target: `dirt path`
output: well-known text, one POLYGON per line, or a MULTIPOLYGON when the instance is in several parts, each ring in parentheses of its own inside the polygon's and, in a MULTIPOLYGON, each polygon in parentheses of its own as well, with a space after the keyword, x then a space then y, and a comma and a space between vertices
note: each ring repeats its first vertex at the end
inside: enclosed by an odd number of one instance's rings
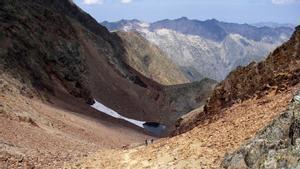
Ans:
POLYGON ((171 169, 192 168, 205 168, 209 169, 214 168, 218 168, 225 153, 232 151, 239 147, 242 143, 253 136, 258 131, 268 124, 271 120, 278 116, 281 112, 285 110, 287 105, 292 97, 291 91, 276 95, 272 93, 262 98, 249 100, 239 104, 237 104, 228 109, 223 111, 223 117, 212 123, 208 123, 197 127, 190 132, 168 139, 161 139, 154 144, 146 147, 142 146, 127 150, 109 150, 99 152, 75 164, 66 165, 66 168, 98 168, 121 169, 152 168, 156 169, 165 168, 171 169))

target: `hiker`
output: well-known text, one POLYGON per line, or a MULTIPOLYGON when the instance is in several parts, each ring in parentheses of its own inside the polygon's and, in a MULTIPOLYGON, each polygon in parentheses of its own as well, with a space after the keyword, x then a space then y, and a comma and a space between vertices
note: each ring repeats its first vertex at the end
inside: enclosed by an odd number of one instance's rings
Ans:
POLYGON ((129 148, 129 144, 125 144, 127 145, 123 145, 122 148, 124 149, 128 149, 129 148))
POLYGON ((148 140, 146 138, 145 143, 145 145, 148 146, 148 140))
POLYGON ((155 139, 151 139, 151 144, 153 144, 154 140, 155 139))

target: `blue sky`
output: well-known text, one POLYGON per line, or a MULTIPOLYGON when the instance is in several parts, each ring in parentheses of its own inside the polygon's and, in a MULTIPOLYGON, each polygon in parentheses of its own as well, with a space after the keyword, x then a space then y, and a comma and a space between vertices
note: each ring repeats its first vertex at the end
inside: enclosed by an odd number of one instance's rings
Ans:
POLYGON ((285 23, 300 24, 300 0, 74 0, 75 3, 99 21, 116 21, 122 19, 136 19, 151 22, 163 19, 173 19, 185 16, 191 19, 195 19, 204 20, 214 18, 223 21, 241 23, 269 22, 269 21, 281 23, 285 23))

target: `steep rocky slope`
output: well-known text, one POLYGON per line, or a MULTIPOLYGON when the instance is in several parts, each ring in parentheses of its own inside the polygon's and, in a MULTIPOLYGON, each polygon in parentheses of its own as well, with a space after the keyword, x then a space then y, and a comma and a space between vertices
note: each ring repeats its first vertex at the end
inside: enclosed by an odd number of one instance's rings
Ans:
POLYGON ((253 61, 260 61, 264 59, 266 55, 289 38, 292 33, 293 29, 289 27, 281 27, 277 28, 265 27, 260 28, 245 24, 238 24, 222 22, 213 19, 205 21, 191 20, 185 17, 173 20, 164 20, 152 23, 147 23, 136 20, 122 20, 118 22, 102 22, 109 30, 138 31, 149 41, 157 45, 184 71, 186 76, 192 81, 199 80, 206 77, 220 81, 226 77, 230 71, 241 65, 246 65, 253 61))
MULTIPOLYGON (((262 129, 271 121, 279 116, 286 108, 292 98, 292 92, 287 91, 277 94, 273 92, 258 99, 250 99, 242 103, 238 103, 227 109, 222 111, 223 117, 211 122, 208 121, 196 127, 192 130, 183 134, 170 138, 161 139, 154 142, 154 144, 147 146, 141 146, 124 150, 114 150, 100 151, 72 164, 67 164, 65 168, 109 168, 107 169, 124 168, 132 169, 139 168, 181 168, 192 169, 196 168, 211 169, 218 169, 226 153, 234 151, 244 142, 255 135, 255 133, 262 129)), ((300 90, 299 86, 290 91, 300 90)))
MULTIPOLYGON (((89 104, 93 98, 101 97, 101 93, 95 93, 95 89, 102 85, 90 83, 95 78, 99 78, 99 73, 92 70, 94 62, 103 68, 102 75, 107 74, 104 78, 111 82, 112 76, 119 82, 125 77, 120 75, 121 69, 127 70, 119 66, 113 69, 112 65, 117 64, 113 59, 121 53, 122 48, 117 44, 121 42, 116 35, 112 35, 89 16, 81 11, 67 0, 51 1, 44 0, 30 1, 7 0, 0 2, 0 122, 0 168, 60 168, 65 162, 79 159, 96 150, 111 148, 118 148, 124 145, 140 142, 149 137, 140 130, 122 121, 107 117, 91 108, 89 104), (81 40, 88 40, 92 41, 91 45, 98 41, 98 46, 88 48, 86 43, 81 40), (94 57, 99 58, 92 61, 94 57), (81 39, 79 36, 86 37, 81 39)), ((128 79, 128 84, 135 84, 128 79)), ((112 84, 102 84, 107 87, 112 84)))
POLYGON ((297 27, 290 40, 272 52, 264 61, 257 63, 254 62, 245 67, 239 67, 228 75, 227 78, 216 86, 208 102, 205 106, 203 112, 199 112, 197 117, 185 123, 181 123, 175 134, 181 133, 187 131, 201 123, 209 119, 212 120, 223 116, 220 111, 229 107, 236 103, 238 103, 251 98, 259 98, 267 94, 271 91, 275 91, 278 93, 285 91, 289 88, 299 83, 300 79, 300 55, 299 53, 300 49, 299 45, 300 33, 300 28, 297 27))
POLYGON ((107 117, 96 111, 86 104, 80 101, 69 98, 68 104, 62 103, 59 99, 52 97, 51 101, 56 103, 55 105, 51 103, 38 99, 37 93, 31 90, 22 83, 10 76, 0 71, 0 159, 0 168, 35 168, 39 169, 52 168, 61 168, 65 162, 76 161, 97 150, 102 150, 114 148, 120 148, 123 146, 142 142, 147 138, 152 138, 146 135, 140 130, 123 122, 107 117))
MULTIPOLYGON (((126 51, 126 43, 115 33, 111 33, 104 27, 99 24, 91 17, 80 9, 74 4, 67 0, 60 1, 56 0, 52 1, 47 0, 29 1, 23 1, 10 0, 1 2, 0 18, 1 22, 0 28, 1 32, 0 47, 1 69, 6 73, 25 83, 28 88, 38 91, 39 94, 49 97, 54 96, 67 103, 72 99, 79 99, 90 104, 93 103, 93 99, 98 101, 127 117, 145 121, 153 121, 172 125, 175 119, 193 109, 203 104, 203 100, 208 99, 203 97, 193 100, 193 104, 188 104, 189 108, 185 111, 181 111, 181 102, 178 106, 173 104, 179 102, 166 92, 164 86, 144 76, 126 63, 125 59, 130 57, 126 51)), ((209 89, 213 88, 213 83, 203 80, 208 84, 212 84, 209 89)), ((192 88, 189 90, 196 90, 192 88)))
POLYGON ((231 154, 226 155, 225 159, 222 164, 222 168, 260 168, 264 169, 271 168, 281 168, 292 169, 300 167, 300 150, 299 152, 300 146, 300 94, 294 96, 293 103, 291 103, 288 110, 275 120, 269 125, 261 131, 252 139, 248 143, 244 145, 239 149, 231 154))
POLYGON ((189 81, 177 66, 169 59, 165 53, 160 50, 157 46, 149 42, 137 32, 118 32, 118 34, 122 39, 124 43, 127 54, 124 61, 129 65, 145 76, 158 82, 164 85, 172 85, 179 84, 188 83, 189 81))
POLYGON ((284 90, 288 87, 297 84, 300 80, 300 45, 299 47, 300 39, 300 27, 297 27, 296 30, 289 41, 285 43, 272 52, 264 61, 257 63, 254 62, 245 67, 240 67, 235 70, 228 75, 228 77, 217 86, 207 106, 207 112, 215 112, 222 108, 229 106, 235 102, 242 101, 255 96, 259 97, 263 94, 269 90, 275 89, 278 91, 284 90))

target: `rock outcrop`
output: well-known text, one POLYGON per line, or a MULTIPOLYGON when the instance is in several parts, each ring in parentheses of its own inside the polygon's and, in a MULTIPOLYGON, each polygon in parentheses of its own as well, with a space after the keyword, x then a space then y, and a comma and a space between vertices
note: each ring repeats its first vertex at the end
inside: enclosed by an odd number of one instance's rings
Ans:
POLYGON ((235 152, 226 155, 224 160, 220 168, 227 169, 255 169, 259 168, 264 169, 273 169, 277 168, 294 169, 300 167, 300 93, 295 96, 287 111, 281 115, 268 126, 257 134, 254 138, 249 141, 235 152))

